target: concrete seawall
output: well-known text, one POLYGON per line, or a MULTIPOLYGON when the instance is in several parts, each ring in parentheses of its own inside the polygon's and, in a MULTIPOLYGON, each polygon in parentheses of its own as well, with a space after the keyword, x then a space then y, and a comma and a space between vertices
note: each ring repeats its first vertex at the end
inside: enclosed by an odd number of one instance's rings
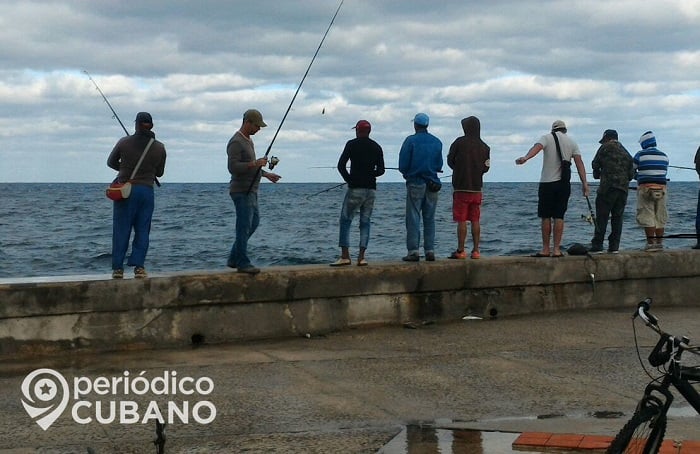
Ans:
POLYGON ((53 278, 0 280, 0 355, 40 354, 66 348, 117 349, 147 348, 295 336, 316 335, 344 329, 377 325, 451 321, 470 315, 487 318, 557 310, 630 306, 647 296, 654 297, 656 306, 700 306, 700 253, 687 250, 669 250, 661 252, 625 252, 617 255, 553 258, 507 257, 411 263, 395 262, 373 263, 367 267, 352 266, 336 268, 320 265, 269 267, 257 276, 240 275, 230 270, 153 275, 147 279, 112 280, 107 275, 53 278))

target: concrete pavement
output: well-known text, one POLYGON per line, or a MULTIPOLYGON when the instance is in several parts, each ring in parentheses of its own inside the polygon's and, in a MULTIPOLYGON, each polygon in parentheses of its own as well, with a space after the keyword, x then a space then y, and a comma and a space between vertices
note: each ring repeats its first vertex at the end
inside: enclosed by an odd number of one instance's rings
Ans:
MULTIPOLYGON (((393 327, 348 330, 318 337, 208 345, 194 348, 107 353, 69 352, 27 359, 4 357, 0 363, 0 453, 85 453, 89 447, 99 454, 154 452, 155 423, 149 402, 155 401, 164 414, 169 401, 182 410, 184 401, 189 401, 187 425, 178 416, 166 429, 165 453, 376 453, 408 424, 421 422, 443 428, 517 432, 538 431, 613 435, 624 425, 649 379, 638 364, 631 325, 631 306, 612 310, 596 309, 554 312, 495 319, 421 325, 413 328, 393 327), (45 431, 23 409, 21 385, 31 372, 41 368, 50 369, 65 378, 69 391, 66 408, 45 431), (198 382, 201 393, 164 393, 156 394, 155 377, 193 380, 179 390, 188 392, 198 382), (138 396, 139 386, 126 386, 131 394, 122 393, 127 376, 134 384, 139 376, 151 381, 149 392, 138 396), (120 382, 107 394, 98 377, 120 382), (110 402, 115 402, 114 422, 98 423, 110 419, 110 402), (139 404, 137 412, 131 404, 119 411, 119 401, 139 404), (192 410, 195 404, 203 400, 210 404, 192 410), (619 412, 625 415, 617 418, 600 417, 619 412), (74 400, 76 379, 81 394, 74 400)), ((665 330, 700 340, 700 319, 697 308, 665 307, 661 302, 653 309, 665 330)), ((680 399, 668 426, 668 438, 698 439, 700 421, 680 399)), ((637 323, 643 358, 656 340, 654 333, 637 323)), ((34 406, 51 403, 34 397, 34 406)), ((33 382, 28 393, 42 389, 33 382)))

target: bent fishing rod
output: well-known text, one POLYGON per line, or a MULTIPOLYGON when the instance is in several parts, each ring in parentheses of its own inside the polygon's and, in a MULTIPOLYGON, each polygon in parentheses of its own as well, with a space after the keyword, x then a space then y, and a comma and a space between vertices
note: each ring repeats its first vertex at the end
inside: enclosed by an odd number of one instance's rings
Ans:
MULTIPOLYGON (((341 0, 324 34, 307 68, 301 80, 281 121, 263 157, 267 158, 270 152, 274 142, 284 123, 302 86, 319 52, 336 18, 343 4, 344 0, 341 0)), ((258 167, 255 175, 248 189, 247 193, 249 194, 258 176, 262 171, 262 167, 258 167)))
POLYGON ((116 112, 107 98, 98 85, 88 72, 87 70, 82 70, 88 77, 102 97, 105 102, 108 106, 112 113, 114 118, 117 120, 126 134, 126 135, 130 135, 126 128, 120 119, 116 112))
MULTIPOLYGON (((116 119, 124 131, 127 136, 131 135, 126 128, 122 122, 114 109, 109 101, 96 82, 90 75, 87 70, 82 70, 88 77, 102 97, 105 102, 108 106, 112 113, 114 118, 116 119)), ((153 179, 159 188, 161 185, 157 177, 153 179)))

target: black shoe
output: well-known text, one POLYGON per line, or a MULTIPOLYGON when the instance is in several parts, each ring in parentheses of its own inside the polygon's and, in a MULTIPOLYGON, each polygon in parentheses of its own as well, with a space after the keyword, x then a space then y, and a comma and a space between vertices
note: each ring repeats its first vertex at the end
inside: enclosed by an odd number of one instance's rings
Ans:
POLYGON ((588 252, 592 254, 600 254, 604 252, 603 247, 601 246, 592 246, 589 250, 588 252))
POLYGON ((428 261, 435 261, 435 255, 433 252, 429 252, 425 254, 425 260, 428 261))
POLYGON ((260 269, 252 265, 244 268, 238 268, 237 271, 238 273, 242 273, 254 275, 260 273, 260 269))
POLYGON ((230 268, 236 269, 237 267, 238 266, 234 263, 232 262, 227 262, 226 266, 230 268))
POLYGON ((696 249, 696 250, 700 249, 700 243, 697 244, 692 247, 692 249, 696 249))
POLYGON ((403 257, 402 260, 408 262, 418 262, 420 259, 418 254, 412 253, 403 257))

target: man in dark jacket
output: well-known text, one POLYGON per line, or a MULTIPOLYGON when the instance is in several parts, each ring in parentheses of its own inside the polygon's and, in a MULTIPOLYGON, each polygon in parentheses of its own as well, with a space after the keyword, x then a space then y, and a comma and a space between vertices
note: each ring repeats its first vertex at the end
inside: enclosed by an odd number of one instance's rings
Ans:
POLYGON ((592 162, 593 177, 600 180, 595 202, 596 208, 595 233, 591 243, 590 253, 603 253, 603 243, 609 217, 611 220, 611 232, 608 238, 608 253, 618 253, 623 223, 623 216, 627 200, 629 183, 634 176, 634 169, 633 158, 618 140, 618 135, 615 130, 607 129, 599 142, 601 144, 592 162))
POLYGON ((472 259, 480 259, 480 209, 483 197, 482 191, 483 183, 483 175, 490 169, 490 147, 480 139, 480 120, 473 115, 460 121, 465 135, 456 139, 450 147, 447 159, 447 164, 453 171, 452 179, 453 193, 453 219, 457 224, 457 237, 458 243, 457 250, 452 253, 450 258, 457 259, 462 259, 466 258, 465 244, 467 232, 467 222, 471 223, 473 246, 471 254, 472 259))
POLYGON ((349 252, 349 237, 350 227, 355 214, 359 211, 360 217, 359 227, 360 231, 359 253, 356 265, 363 266, 367 265, 365 254, 370 234, 370 220, 375 200, 376 190, 376 178, 385 173, 385 168, 382 149, 380 145, 370 138, 371 124, 365 120, 359 120, 354 128, 356 132, 356 138, 347 142, 337 164, 337 169, 348 185, 341 211, 340 221, 339 245, 341 249, 341 257, 330 266, 342 266, 351 264, 349 252), (349 173, 346 167, 349 160, 351 165, 349 173))
MULTIPOLYGON (((696 236, 697 240, 695 245, 692 248, 697 250, 700 249, 700 190, 698 193, 698 200, 697 204, 695 224, 696 232, 696 236)), ((700 178, 700 146, 696 152, 694 160, 695 168, 698 175, 700 178)))
POLYGON ((112 277, 116 279, 123 278, 123 264, 127 251, 132 228, 134 232, 131 252, 127 264, 134 267, 134 277, 144 279, 147 275, 144 264, 149 244, 149 236, 154 205, 154 196, 153 183, 164 174, 166 151, 162 142, 155 140, 155 135, 152 131, 153 123, 151 115, 147 112, 138 112, 135 121, 135 134, 119 139, 108 158, 107 165, 118 172, 117 180, 123 183, 129 181, 132 187, 129 197, 113 203, 112 277), (131 176, 151 139, 153 141, 143 158, 133 178, 131 176))

